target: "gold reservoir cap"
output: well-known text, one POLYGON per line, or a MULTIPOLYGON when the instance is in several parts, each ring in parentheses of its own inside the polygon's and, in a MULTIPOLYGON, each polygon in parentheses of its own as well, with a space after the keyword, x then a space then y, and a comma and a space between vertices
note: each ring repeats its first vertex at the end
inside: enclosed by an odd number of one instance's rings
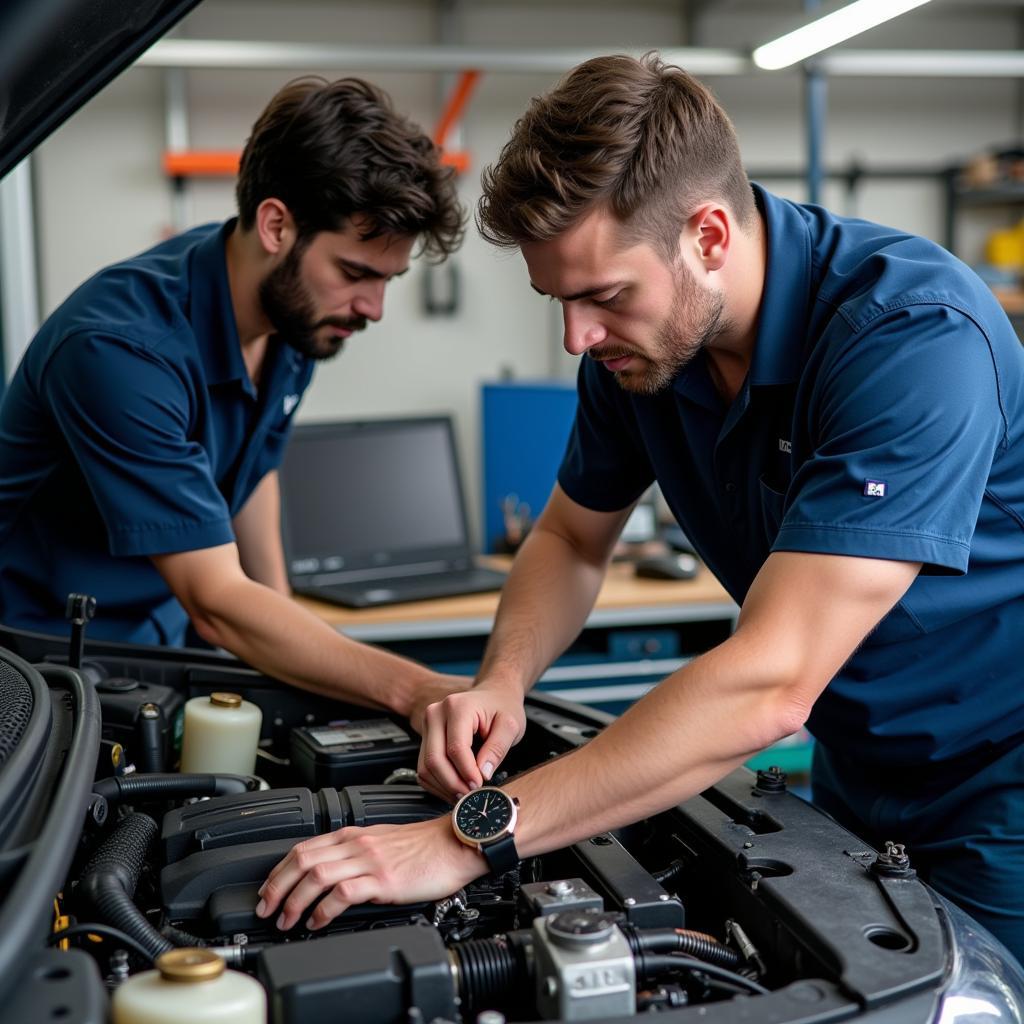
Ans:
POLYGON ((210 703, 218 707, 239 708, 242 703, 242 698, 239 694, 227 692, 215 692, 210 695, 210 703))
POLYGON ((174 982, 197 982, 216 979, 225 972, 226 966, 223 960, 210 950, 198 948, 180 948, 166 952, 156 958, 155 965, 164 980, 174 982))

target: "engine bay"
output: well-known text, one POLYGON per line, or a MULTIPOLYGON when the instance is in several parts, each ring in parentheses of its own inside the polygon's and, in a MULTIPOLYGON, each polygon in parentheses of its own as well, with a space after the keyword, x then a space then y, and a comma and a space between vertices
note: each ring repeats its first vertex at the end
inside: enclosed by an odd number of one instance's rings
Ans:
MULTIPOLYGON (((438 902, 354 906, 316 934, 298 925, 286 934, 255 915, 258 887, 295 842, 344 826, 407 822, 448 814, 450 807, 415 784, 417 737, 405 722, 304 694, 212 656, 182 661, 115 650, 87 658, 78 673, 82 691, 96 700, 103 721, 85 820, 58 893, 50 893, 48 956, 79 964, 107 995, 168 949, 202 947, 263 985, 272 1022, 313 1024, 344 1018, 350 1024, 431 1021, 600 1020, 669 1012, 684 1020, 826 1021, 919 999, 931 1003, 947 965, 948 945, 935 899, 893 848, 879 855, 789 790, 783 772, 739 769, 699 796, 658 816, 526 861, 502 877, 485 876, 438 902), (262 708, 263 730, 254 775, 186 775, 175 772, 179 710, 189 696, 228 688, 262 708)), ((607 721, 599 712, 550 697, 528 698, 526 735, 501 768, 512 776, 589 741, 607 721)), ((42 663, 17 666, 45 678, 55 710, 73 722, 77 711, 68 672, 29 644, 26 652, 42 663)), ((46 1002, 46 982, 18 994, 46 1002)), ((68 743, 71 728, 50 730, 50 739, 68 743)))

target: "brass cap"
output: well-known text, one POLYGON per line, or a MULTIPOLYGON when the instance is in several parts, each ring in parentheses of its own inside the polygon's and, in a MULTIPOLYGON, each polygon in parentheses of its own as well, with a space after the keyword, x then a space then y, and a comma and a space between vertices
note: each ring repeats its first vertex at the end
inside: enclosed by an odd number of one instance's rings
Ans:
POLYGON ((221 707, 238 708, 241 706, 242 698, 239 694, 227 692, 215 692, 210 695, 210 701, 213 705, 221 707))
POLYGON ((156 958, 155 965, 164 980, 175 982, 197 982, 216 979, 225 972, 226 966, 223 960, 210 950, 198 948, 180 948, 166 952, 156 958))

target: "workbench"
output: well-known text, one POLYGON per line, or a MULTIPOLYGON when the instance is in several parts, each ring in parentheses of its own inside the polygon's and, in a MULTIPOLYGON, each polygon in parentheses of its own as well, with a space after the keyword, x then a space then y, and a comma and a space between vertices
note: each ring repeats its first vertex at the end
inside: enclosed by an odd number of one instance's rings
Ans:
MULTIPOLYGON (((684 662, 727 638, 735 623, 738 607, 703 565, 697 577, 687 581, 636 579, 630 563, 612 563, 596 603, 576 643, 540 678, 539 689, 617 713, 684 662)), ((356 610, 304 598, 296 599, 346 636, 386 647, 446 671, 473 674, 492 628, 500 594, 486 593, 356 610)), ((483 562, 507 570, 510 559, 488 558, 483 562)))

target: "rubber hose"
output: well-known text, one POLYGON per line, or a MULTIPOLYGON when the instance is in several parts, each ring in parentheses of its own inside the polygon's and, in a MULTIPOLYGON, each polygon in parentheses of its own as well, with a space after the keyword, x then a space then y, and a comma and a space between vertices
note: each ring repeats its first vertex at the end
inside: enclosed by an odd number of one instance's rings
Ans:
MULTIPOLYGON (((150 955, 153 959, 175 947, 165 938, 149 923, 131 898, 119 886, 114 875, 93 875, 86 895, 97 916, 135 939, 150 955)), ((84 878, 81 885, 86 885, 84 878)))
POLYGON ((668 887, 669 883, 674 882, 684 871, 686 867, 685 863, 680 859, 676 859, 665 869, 658 871, 652 872, 652 876, 661 886, 668 887))
POLYGON ((502 1001, 504 997, 511 996, 520 980, 515 955, 507 945, 496 938, 465 941, 454 947, 453 953, 458 962, 459 994, 466 1008, 502 1001))
POLYGON ((158 833, 157 823, 149 816, 135 812, 127 817, 101 846, 84 870, 77 891, 78 897, 88 902, 101 921, 118 928, 140 943, 154 958, 174 947, 150 924, 133 899, 149 850, 158 833))
POLYGON ((755 994, 768 994, 768 989, 748 977, 717 965, 698 960, 677 955, 659 954, 645 954, 641 952, 637 957, 638 976, 643 976, 646 981, 659 974, 686 972, 702 974, 707 978, 723 982, 732 988, 755 994))
POLYGON ((677 932, 678 943, 676 947, 678 951, 716 965, 735 970, 743 964, 743 958, 733 950, 719 943, 691 933, 677 932))
POLYGON ((255 788, 255 781, 249 776, 227 774, 183 773, 150 773, 110 777, 97 781, 93 787, 93 791, 103 796, 112 803, 142 798, 158 800, 162 799, 228 795, 249 792, 255 788))
POLYGON ((736 952, 702 933, 680 929, 651 929, 642 931, 634 927, 623 928, 634 955, 640 957, 644 954, 678 952, 683 953, 722 967, 735 970, 743 965, 743 958, 736 952))
POLYGON ((207 940, 203 939, 170 925, 166 925, 160 929, 160 934, 171 942, 174 946, 182 948, 205 948, 209 944, 207 940))

